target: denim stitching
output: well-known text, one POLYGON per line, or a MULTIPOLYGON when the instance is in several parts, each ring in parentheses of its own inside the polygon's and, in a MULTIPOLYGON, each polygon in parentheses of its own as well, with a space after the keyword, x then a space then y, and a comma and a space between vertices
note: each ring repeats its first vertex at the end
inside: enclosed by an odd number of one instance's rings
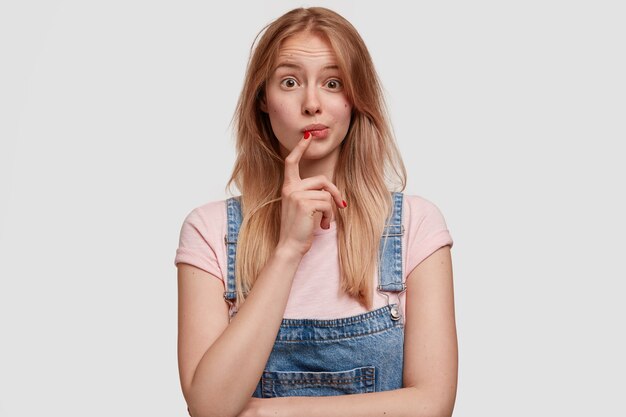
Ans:
POLYGON ((276 339, 275 344, 283 343, 287 344, 296 343, 305 343, 318 344, 335 343, 340 340, 345 341, 357 339, 365 337, 370 335, 374 335, 398 329, 404 330, 404 326, 399 324, 393 327, 387 328, 372 332, 366 333, 355 333, 335 338, 317 339, 276 339))

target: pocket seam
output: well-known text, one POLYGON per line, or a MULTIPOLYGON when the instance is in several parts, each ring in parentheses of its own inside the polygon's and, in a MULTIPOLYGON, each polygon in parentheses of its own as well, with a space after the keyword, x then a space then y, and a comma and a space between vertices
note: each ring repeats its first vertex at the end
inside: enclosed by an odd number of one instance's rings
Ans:
POLYGON ((313 388, 336 387, 344 386, 355 383, 363 385, 363 387, 358 387, 355 393, 366 393, 375 392, 375 383, 376 373, 375 366, 367 365, 348 370, 336 371, 275 371, 265 370, 261 379, 261 389, 263 398, 270 398, 278 396, 275 392, 275 387, 284 387, 289 390, 299 386, 305 388, 313 388), (295 379, 282 379, 275 377, 280 374, 286 375, 293 375, 295 379), (346 374, 346 377, 340 377, 340 374, 346 374), (325 379, 324 374, 329 374, 325 379), (320 377, 315 377, 316 373, 320 377))

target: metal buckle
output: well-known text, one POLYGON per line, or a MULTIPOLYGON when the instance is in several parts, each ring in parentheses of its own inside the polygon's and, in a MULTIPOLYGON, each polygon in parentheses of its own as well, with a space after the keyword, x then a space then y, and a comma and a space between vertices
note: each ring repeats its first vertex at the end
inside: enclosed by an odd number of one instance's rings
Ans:
POLYGON ((386 291, 381 291, 377 285, 377 292, 382 295, 386 297, 387 301, 387 304, 390 308, 390 315, 392 320, 395 321, 400 320, 402 317, 401 309, 400 308, 401 302, 400 297, 406 290, 406 284, 403 283, 403 289, 401 292, 397 292, 396 294, 398 298, 398 303, 394 305, 391 305, 389 296, 386 291))

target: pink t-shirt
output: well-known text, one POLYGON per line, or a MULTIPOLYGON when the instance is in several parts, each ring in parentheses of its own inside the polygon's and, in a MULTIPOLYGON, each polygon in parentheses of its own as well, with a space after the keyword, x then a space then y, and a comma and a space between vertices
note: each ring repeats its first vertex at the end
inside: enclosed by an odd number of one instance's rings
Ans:
MULTIPOLYGON (((333 319, 347 317, 367 312, 365 308, 355 299, 342 292, 340 287, 336 224, 333 220, 330 229, 325 230, 320 228, 314 231, 314 238, 311 248, 302 259, 296 272, 283 318, 333 319)), ((226 278, 227 264, 225 237, 227 224, 225 199, 207 203, 192 210, 185 219, 181 227, 179 243, 174 263, 186 263, 197 267, 213 275, 224 282, 226 278)), ((404 281, 418 264, 439 248, 446 245, 452 246, 453 242, 442 214, 436 205, 422 197, 404 194, 402 220, 405 230, 403 237, 403 277, 404 281)), ((373 310, 387 305, 387 298, 374 290, 373 310)), ((405 312, 405 293, 400 298, 401 308, 405 312)), ((398 297, 393 293, 389 293, 391 302, 398 302, 398 297)), ((374 289, 378 281, 377 271, 374 277, 374 289)))

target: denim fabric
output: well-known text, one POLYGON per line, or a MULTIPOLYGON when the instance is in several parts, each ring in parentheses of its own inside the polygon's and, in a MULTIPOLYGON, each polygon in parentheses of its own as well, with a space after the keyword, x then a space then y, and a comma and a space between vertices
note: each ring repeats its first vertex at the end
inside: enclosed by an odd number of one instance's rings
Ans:
MULTIPOLYGON (((387 220, 379 248, 379 281, 377 290, 388 298, 387 306, 355 316, 328 320, 306 319, 283 319, 274 346, 253 396, 263 398, 290 396, 325 396, 377 392, 402 388, 404 322, 399 305, 390 301, 389 293, 395 293, 399 296, 405 289, 402 270, 402 211, 403 193, 393 192, 393 213, 387 220)), ((235 277, 236 241, 242 218, 239 197, 232 197, 227 200, 227 234, 225 238, 227 249, 227 280, 224 298, 232 302, 236 298, 235 277)))

